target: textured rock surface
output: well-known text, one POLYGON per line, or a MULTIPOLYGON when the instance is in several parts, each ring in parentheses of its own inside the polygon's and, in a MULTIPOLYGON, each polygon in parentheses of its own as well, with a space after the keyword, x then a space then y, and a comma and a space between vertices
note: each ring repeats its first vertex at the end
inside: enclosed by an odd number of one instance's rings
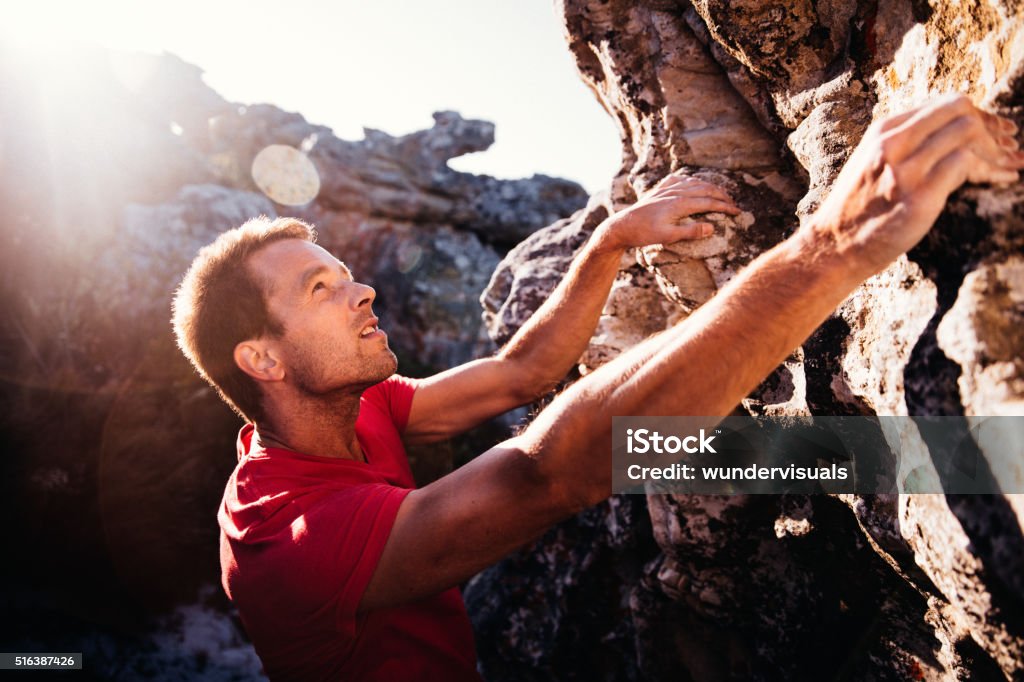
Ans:
POLYGON ((616 496, 549 531, 540 542, 545 551, 518 554, 474 577, 464 590, 467 608, 472 617, 482 669, 486 679, 547 680, 615 680, 635 678, 638 674, 633 652, 636 633, 630 613, 628 586, 641 578, 645 564, 657 554, 643 496, 616 496), (509 603, 517 603, 521 607, 509 613, 509 603))
MULTIPOLYGON (((621 209, 668 172, 682 169, 723 183, 745 211, 735 219, 713 217, 717 234, 706 242, 646 248, 626 262, 590 348, 581 360, 584 370, 604 362, 648 335, 684 318, 756 255, 783 238, 816 207, 871 120, 955 90, 1021 123, 1024 118, 1024 9, 1018 1, 926 2, 650 0, 562 0, 557 2, 581 76, 619 126, 625 163, 612 184, 611 209, 621 209)), ((1023 504, 1019 496, 900 495, 884 496, 722 498, 650 495, 647 503, 660 552, 630 589, 637 679, 1024 679, 1023 504)), ((967 188, 955 194, 934 231, 913 251, 857 290, 825 325, 743 405, 750 411, 792 414, 1024 415, 1024 341, 1020 333, 1024 192, 1014 189, 967 188)), ((536 305, 535 291, 547 291, 585 232, 570 225, 537 233, 505 259, 484 300, 492 336, 505 339, 536 305)), ((879 446, 899 441, 910 462, 928 467, 951 447, 912 425, 901 432, 879 431, 879 446)), ((513 652, 482 652, 491 671, 539 641, 527 635, 513 652)), ((1020 433, 978 433, 979 450, 1020 443, 1020 433)), ((559 545, 546 539, 530 551, 542 554, 559 545)), ((507 611, 531 608, 509 597, 507 611)))

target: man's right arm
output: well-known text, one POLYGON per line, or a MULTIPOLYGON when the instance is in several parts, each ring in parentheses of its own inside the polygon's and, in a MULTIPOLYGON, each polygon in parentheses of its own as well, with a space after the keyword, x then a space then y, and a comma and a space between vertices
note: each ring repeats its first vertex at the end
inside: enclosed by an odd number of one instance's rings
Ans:
POLYGON ((795 236, 762 256, 683 323, 640 344, 573 385, 540 414, 523 435, 500 444, 448 476, 406 496, 376 569, 360 606, 365 610, 426 597, 459 583, 539 535, 553 523, 607 497, 611 489, 611 418, 615 415, 691 415, 724 416, 821 323, 859 283, 918 242, 936 220, 950 193, 964 182, 1015 182, 1024 160, 1012 139, 1012 123, 981 112, 963 99, 945 100, 871 126, 819 210, 795 236))

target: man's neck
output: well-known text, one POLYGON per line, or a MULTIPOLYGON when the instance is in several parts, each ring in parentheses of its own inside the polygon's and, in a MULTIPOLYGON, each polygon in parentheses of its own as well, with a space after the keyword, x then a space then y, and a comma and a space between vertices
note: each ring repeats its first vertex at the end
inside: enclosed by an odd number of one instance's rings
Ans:
POLYGON ((267 417, 257 421, 255 436, 264 447, 283 448, 304 454, 361 461, 365 460, 355 432, 355 426, 359 413, 359 394, 346 393, 312 397, 306 396, 285 405, 268 405, 267 417))

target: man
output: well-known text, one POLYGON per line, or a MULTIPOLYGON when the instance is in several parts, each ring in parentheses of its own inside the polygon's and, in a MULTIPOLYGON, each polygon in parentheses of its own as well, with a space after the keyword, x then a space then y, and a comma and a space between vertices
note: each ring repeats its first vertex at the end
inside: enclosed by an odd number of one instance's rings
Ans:
POLYGON ((180 345, 200 373, 248 420, 239 437, 239 465, 228 483, 221 509, 223 583, 271 677, 283 679, 477 680, 471 630, 456 586, 554 524, 610 494, 612 415, 726 415, 861 282, 919 241, 937 218, 951 192, 966 181, 1011 183, 1024 166, 1010 121, 979 111, 965 98, 954 96, 873 125, 838 178, 827 200, 794 236, 761 256, 685 322, 648 339, 565 390, 526 430, 420 490, 414 487, 401 444, 442 440, 545 393, 558 382, 577 360, 593 332, 625 248, 709 235, 710 225, 678 222, 696 213, 738 211, 721 188, 671 175, 635 205, 604 221, 581 251, 556 291, 498 354, 419 381, 394 376, 396 361, 372 311, 374 289, 356 282, 344 264, 313 243, 310 229, 299 221, 261 219, 227 233, 199 253, 175 298, 174 321, 180 345))

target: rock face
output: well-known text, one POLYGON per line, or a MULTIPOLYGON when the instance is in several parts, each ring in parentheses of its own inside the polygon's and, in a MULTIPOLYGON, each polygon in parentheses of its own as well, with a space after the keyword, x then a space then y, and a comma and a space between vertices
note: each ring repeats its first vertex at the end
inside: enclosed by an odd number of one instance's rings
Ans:
MULTIPOLYGON (((629 204, 667 173, 681 169, 726 185, 744 212, 735 218, 713 217, 717 235, 702 242, 645 248, 624 266, 581 369, 599 365, 648 335, 684 318, 753 258, 788 235, 814 209, 871 121, 947 92, 964 92, 982 105, 1024 124, 1024 6, 1011 0, 922 2, 658 0, 559 0, 568 46, 600 103, 620 126, 624 161, 609 198, 573 219, 534 234, 504 259, 483 299, 492 337, 504 340, 528 317, 598 217, 629 204)), ((930 495, 730 498, 651 494, 647 504, 659 552, 635 582, 602 568, 593 580, 614 583, 629 599, 636 679, 1024 679, 1024 505, 1018 496, 930 495)), ((936 228, 922 244, 865 284, 746 402, 748 411, 783 414, 1024 415, 1024 338, 1020 334, 1024 190, 971 187, 955 193, 936 228)), ((529 652, 556 678, 571 677, 573 669, 538 645, 550 624, 518 639, 514 652, 481 652, 490 671, 529 652)), ((946 447, 913 428, 902 434, 879 434, 927 459, 946 447)), ((558 599, 548 586, 507 599, 508 617, 524 620, 537 591, 558 599)), ((547 538, 526 553, 556 553, 562 545, 547 538)), ((576 627, 564 614, 548 612, 561 629, 576 627)))
MULTIPOLYGON (((5 209, 0 252, 0 348, 6 361, 0 377, 1 437, 6 452, 0 490, 19 560, 5 565, 3 585, 51 595, 55 623, 71 609, 81 622, 131 623, 128 616, 193 599, 198 585, 218 583, 215 510, 231 468, 238 422, 193 373, 174 346, 169 322, 171 293, 197 250, 220 232, 258 215, 295 215, 317 224, 320 242, 349 263, 357 277, 377 287, 375 308, 399 355, 403 372, 416 376, 469 360, 494 348, 482 326, 478 298, 504 252, 533 231, 573 213, 586 203, 586 193, 575 183, 543 176, 509 181, 452 171, 448 159, 491 146, 495 126, 447 112, 436 113, 433 128, 398 137, 369 129, 362 141, 343 141, 326 128, 269 105, 244 106, 226 101, 202 82, 199 69, 170 56, 150 57, 83 50, 44 58, 3 47, 0 51, 0 78, 5 95, 0 103, 0 197, 5 209)), ((0 632, 1 641, 26 643, 33 629, 0 632)))

